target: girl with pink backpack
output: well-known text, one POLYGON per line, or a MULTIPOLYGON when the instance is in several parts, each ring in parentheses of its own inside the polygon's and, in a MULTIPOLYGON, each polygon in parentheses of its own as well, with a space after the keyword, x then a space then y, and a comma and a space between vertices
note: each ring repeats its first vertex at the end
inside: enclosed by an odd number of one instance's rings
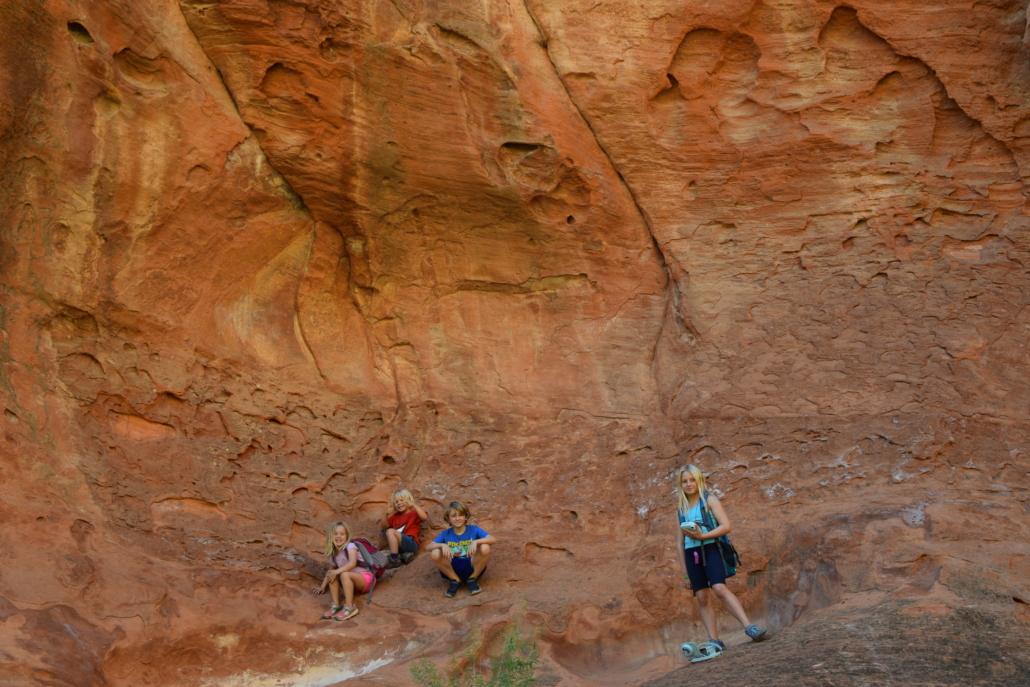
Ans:
MULTIPOLYGON (((329 609, 323 614, 322 619, 341 621, 351 619, 359 613, 359 609, 354 603, 354 594, 372 590, 381 571, 374 562, 371 567, 366 561, 366 553, 359 551, 359 542, 352 539, 350 530, 346 523, 341 521, 331 524, 326 533, 325 555, 329 557, 330 567, 321 585, 311 590, 316 594, 323 594, 328 589, 331 594, 333 602, 329 609), (341 590, 343 603, 341 605, 341 590)), ((377 555, 385 560, 381 553, 374 551, 373 555, 377 555)))

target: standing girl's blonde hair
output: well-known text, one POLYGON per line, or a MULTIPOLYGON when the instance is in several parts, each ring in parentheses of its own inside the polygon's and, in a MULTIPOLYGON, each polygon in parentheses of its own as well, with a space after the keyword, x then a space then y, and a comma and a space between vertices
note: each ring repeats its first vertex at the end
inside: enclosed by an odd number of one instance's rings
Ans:
POLYGON ((693 465, 687 465, 679 471, 677 481, 678 503, 678 510, 681 515, 685 516, 692 508, 683 486, 684 475, 688 473, 694 478, 701 498, 707 499, 709 493, 707 489, 705 478, 699 468, 693 465))
POLYGON ((334 523, 327 528, 324 555, 334 557, 342 550, 344 550, 352 538, 351 532, 348 525, 344 522, 340 521, 334 523), (343 527, 346 533, 347 540, 341 547, 337 548, 334 541, 334 533, 338 527, 343 527))

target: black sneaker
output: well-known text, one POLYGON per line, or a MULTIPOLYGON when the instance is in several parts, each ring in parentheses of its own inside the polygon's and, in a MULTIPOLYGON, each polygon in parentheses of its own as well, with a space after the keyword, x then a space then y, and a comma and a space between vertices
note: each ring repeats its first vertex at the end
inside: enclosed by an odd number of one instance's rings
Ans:
POLYGON ((386 567, 388 569, 394 569, 400 567, 402 564, 400 557, 389 556, 386 567))
POLYGON ((453 598, 456 594, 460 587, 462 582, 458 580, 452 580, 449 586, 445 592, 445 596, 448 598, 453 598))
POLYGON ((475 577, 470 577, 467 581, 467 586, 471 595, 475 595, 481 592, 482 590, 477 581, 475 577))
POLYGON ((401 563, 405 565, 409 564, 414 557, 416 552, 405 552, 400 554, 400 559, 401 563))

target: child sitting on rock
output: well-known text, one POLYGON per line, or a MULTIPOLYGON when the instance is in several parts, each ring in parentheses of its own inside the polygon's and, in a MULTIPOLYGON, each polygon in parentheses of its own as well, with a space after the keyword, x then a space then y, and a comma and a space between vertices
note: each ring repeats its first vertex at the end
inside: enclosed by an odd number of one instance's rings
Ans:
POLYGON ((420 547, 419 532, 421 523, 428 518, 426 511, 416 504, 412 495, 408 490, 401 489, 393 492, 389 508, 382 519, 382 525, 385 529, 390 553, 387 568, 395 568, 410 562, 420 547))
POLYGON ((497 539, 477 526, 468 524, 471 515, 469 510, 463 503, 456 501, 450 503, 444 513, 444 520, 452 526, 438 535, 426 548, 431 552, 433 561, 443 577, 450 583, 445 593, 446 597, 453 598, 463 583, 467 584, 470 594, 475 595, 482 591, 478 583, 478 579, 486 569, 490 556, 490 545, 495 544, 497 539))
POLYGON ((341 621, 350 619, 357 615, 359 610, 353 601, 355 591, 361 593, 372 588, 375 578, 374 574, 362 561, 356 544, 351 541, 352 537, 348 526, 343 522, 335 522, 327 530, 325 552, 330 560, 330 567, 320 587, 313 588, 313 593, 322 594, 329 588, 333 600, 332 607, 322 615, 323 619, 341 621), (342 588, 344 604, 340 605, 342 588))

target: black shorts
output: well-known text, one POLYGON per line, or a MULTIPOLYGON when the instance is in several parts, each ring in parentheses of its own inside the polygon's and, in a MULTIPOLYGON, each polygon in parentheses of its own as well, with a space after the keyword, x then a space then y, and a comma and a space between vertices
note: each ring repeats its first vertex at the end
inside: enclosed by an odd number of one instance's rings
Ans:
POLYGON ((401 534, 401 541, 399 547, 399 553, 407 553, 409 552, 414 553, 418 551, 418 545, 413 537, 405 534, 401 534))
POLYGON ((701 547, 685 548, 686 568, 695 597, 699 590, 710 588, 717 584, 725 584, 726 578, 726 572, 722 556, 717 544, 713 542, 704 545, 704 559, 702 559, 701 547))

